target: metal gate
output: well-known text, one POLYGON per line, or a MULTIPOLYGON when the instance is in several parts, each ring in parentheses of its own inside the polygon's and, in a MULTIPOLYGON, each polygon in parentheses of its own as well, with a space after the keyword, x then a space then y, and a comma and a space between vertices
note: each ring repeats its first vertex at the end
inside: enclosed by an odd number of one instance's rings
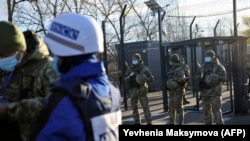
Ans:
MULTIPOLYGON (((169 43, 166 47, 167 52, 166 53, 167 57, 173 53, 177 53, 187 60, 189 67, 190 65, 191 75, 190 83, 192 87, 191 90, 196 101, 194 105, 188 108, 185 108, 185 110, 190 110, 199 111, 200 107, 199 103, 199 99, 198 82, 194 79, 197 72, 197 60, 201 64, 203 64, 204 52, 211 49, 215 51, 217 57, 220 61, 225 67, 227 71, 228 79, 226 83, 227 91, 229 91, 229 106, 230 107, 223 111, 222 110, 223 114, 232 113, 234 110, 235 114, 243 114, 247 113, 248 109, 247 82, 246 70, 245 68, 247 52, 246 49, 247 44, 246 43, 247 38, 238 36, 239 37, 228 37, 212 37, 198 38, 179 42, 175 42, 169 43)), ((167 59, 167 71, 169 65, 167 59)))

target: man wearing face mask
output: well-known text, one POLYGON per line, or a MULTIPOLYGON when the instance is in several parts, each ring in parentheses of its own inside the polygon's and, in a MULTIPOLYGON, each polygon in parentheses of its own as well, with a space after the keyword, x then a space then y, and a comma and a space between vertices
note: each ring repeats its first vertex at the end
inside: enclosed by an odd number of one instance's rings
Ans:
POLYGON ((227 77, 226 71, 225 68, 215 56, 215 52, 213 50, 209 50, 205 52, 205 61, 204 59, 205 64, 202 66, 201 71, 200 79, 201 79, 200 87, 202 99, 202 101, 205 117, 205 124, 208 125, 212 125, 213 121, 217 125, 223 125, 224 123, 222 116, 221 106, 222 97, 221 99, 222 89, 222 82, 226 81, 227 77))
POLYGON ((86 15, 73 13, 61 14, 54 18, 49 27, 47 35, 45 37, 45 41, 55 58, 54 63, 54 68, 60 75, 60 79, 51 90, 52 94, 48 98, 44 107, 38 119, 37 124, 31 137, 31 141, 92 141, 97 140, 118 141, 119 137, 118 131, 118 127, 121 123, 122 119, 120 107, 120 92, 118 87, 116 87, 110 82, 104 66, 103 61, 100 60, 95 56, 104 52, 103 39, 103 33, 101 27, 93 17, 86 15))
POLYGON ((174 124, 183 125, 184 123, 184 113, 183 104, 185 89, 184 85, 188 79, 188 78, 185 74, 185 69, 182 63, 178 54, 172 54, 170 57, 170 64, 171 66, 170 71, 168 74, 166 85, 169 91, 169 120, 168 124, 171 125, 176 125, 174 124))
POLYGON ((34 32, 30 31, 22 32, 17 26, 10 22, 4 21, 0 21, 0 140, 4 139, 11 140, 15 141, 20 140, 26 141, 31 131, 31 128, 39 112, 42 108, 44 101, 45 96, 49 95, 49 91, 51 87, 58 79, 58 77, 54 71, 52 67, 52 61, 49 56, 49 52, 45 44, 34 32))
POLYGON ((124 79, 129 79, 128 81, 129 93, 131 96, 131 104, 133 112, 133 117, 136 125, 137 124, 141 124, 141 120, 139 108, 139 101, 141 105, 144 112, 144 115, 146 119, 146 121, 148 125, 152 124, 151 112, 150 111, 149 104, 149 100, 147 95, 148 93, 148 82, 152 82, 154 80, 154 76, 153 75, 148 67, 144 65, 143 61, 140 54, 137 53, 133 55, 132 61, 132 65, 128 70, 125 75, 128 76, 124 79))

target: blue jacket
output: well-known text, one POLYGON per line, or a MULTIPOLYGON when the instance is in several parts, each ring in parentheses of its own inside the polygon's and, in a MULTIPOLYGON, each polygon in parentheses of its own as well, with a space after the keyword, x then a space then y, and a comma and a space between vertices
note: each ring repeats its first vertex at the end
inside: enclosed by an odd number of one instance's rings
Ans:
MULTIPOLYGON (((37 136, 36 141, 82 141, 86 140, 86 136, 84 124, 81 118, 79 113, 73 103, 69 98, 70 97, 64 97, 58 104, 53 111, 50 116, 47 123, 37 136)), ((57 85, 72 78, 83 78, 100 75, 99 77, 94 77, 87 80, 87 82, 91 84, 93 88, 100 96, 105 97, 109 96, 109 83, 107 75, 101 75, 99 74, 104 74, 105 70, 102 62, 92 62, 88 61, 88 62, 81 63, 80 65, 76 66, 66 73, 61 75, 61 78, 57 85)))

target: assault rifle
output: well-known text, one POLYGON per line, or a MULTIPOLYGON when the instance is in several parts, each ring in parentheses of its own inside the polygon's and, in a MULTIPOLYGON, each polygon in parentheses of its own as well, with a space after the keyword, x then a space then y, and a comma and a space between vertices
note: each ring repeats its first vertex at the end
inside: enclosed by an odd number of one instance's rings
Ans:
POLYGON ((199 83, 199 90, 206 88, 210 87, 205 83, 205 77, 208 73, 208 70, 204 67, 206 66, 202 66, 201 69, 201 75, 199 83))

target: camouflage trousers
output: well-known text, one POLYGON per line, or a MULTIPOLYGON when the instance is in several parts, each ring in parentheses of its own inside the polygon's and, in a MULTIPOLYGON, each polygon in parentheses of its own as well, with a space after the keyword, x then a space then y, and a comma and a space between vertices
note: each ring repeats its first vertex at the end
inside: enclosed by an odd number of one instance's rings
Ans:
POLYGON ((152 120, 151 113, 149 106, 149 100, 147 96, 148 92, 148 89, 145 87, 141 87, 137 88, 135 87, 131 87, 129 91, 129 92, 131 96, 131 104, 133 112, 133 117, 136 125, 137 124, 141 124, 140 107, 139 108, 140 104, 141 104, 144 114, 147 124, 152 124, 152 120))
POLYGON ((169 120, 168 124, 175 124, 177 123, 179 125, 183 125, 184 123, 184 115, 183 102, 183 98, 184 92, 182 91, 169 91, 169 120))
POLYGON ((204 96, 202 97, 202 101, 205 117, 205 124, 208 125, 212 125, 212 124, 214 121, 216 125, 223 125, 224 123, 222 115, 222 112, 221 107, 222 109, 221 100, 222 100, 221 96, 204 96))

